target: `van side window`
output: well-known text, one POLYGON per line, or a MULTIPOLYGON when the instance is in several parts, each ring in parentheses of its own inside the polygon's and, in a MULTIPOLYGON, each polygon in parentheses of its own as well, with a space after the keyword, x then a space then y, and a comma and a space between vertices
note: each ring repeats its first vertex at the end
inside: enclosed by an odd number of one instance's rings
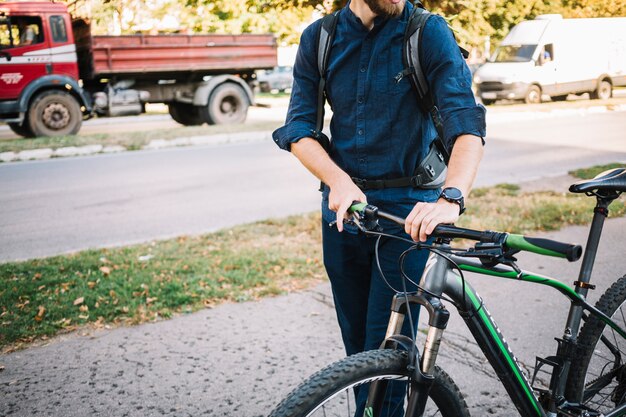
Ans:
POLYGON ((542 65, 553 60, 554 59, 553 44, 546 44, 542 49, 541 53, 539 57, 539 61, 540 65, 542 65))
POLYGON ((50 16, 50 26, 52 37, 53 43, 64 43, 68 41, 68 39, 64 17, 62 16, 50 16))

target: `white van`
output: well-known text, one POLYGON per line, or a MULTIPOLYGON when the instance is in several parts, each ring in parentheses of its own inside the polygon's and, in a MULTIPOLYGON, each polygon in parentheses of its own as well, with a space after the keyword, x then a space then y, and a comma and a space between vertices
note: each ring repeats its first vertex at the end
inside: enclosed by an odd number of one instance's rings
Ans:
POLYGON ((490 104, 499 99, 522 99, 529 103, 540 103, 543 95, 550 96, 554 101, 565 100, 569 93, 580 94, 588 92, 592 98, 606 99, 611 97, 613 86, 626 86, 626 17, 581 19, 563 19, 561 15, 540 15, 535 20, 521 22, 512 29, 492 55, 490 59, 475 72, 474 81, 478 95, 485 104, 490 104))

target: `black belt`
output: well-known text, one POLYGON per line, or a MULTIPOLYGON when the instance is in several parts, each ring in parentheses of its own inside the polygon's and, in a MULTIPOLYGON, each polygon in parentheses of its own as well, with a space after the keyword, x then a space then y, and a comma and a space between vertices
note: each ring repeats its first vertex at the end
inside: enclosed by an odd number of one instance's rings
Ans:
POLYGON ((405 177, 396 179, 370 180, 353 177, 351 178, 356 185, 362 190, 383 189, 387 188, 414 187, 414 188, 419 187, 431 181, 431 178, 425 178, 421 175, 417 175, 410 177, 405 177))

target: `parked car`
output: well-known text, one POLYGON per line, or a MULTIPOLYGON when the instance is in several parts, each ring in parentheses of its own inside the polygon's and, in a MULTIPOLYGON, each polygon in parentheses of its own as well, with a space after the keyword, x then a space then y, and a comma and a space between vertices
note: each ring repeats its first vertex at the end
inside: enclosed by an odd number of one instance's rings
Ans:
POLYGON ((273 90, 277 90, 282 92, 291 88, 293 83, 293 68, 290 66, 278 66, 270 70, 261 71, 257 75, 257 81, 260 92, 270 92, 273 90))
POLYGON ((626 18, 563 19, 560 15, 541 15, 534 20, 521 22, 511 30, 491 57, 489 61, 476 70, 473 79, 479 96, 486 105, 501 99, 523 100, 529 103, 540 103, 543 95, 549 96, 555 101, 565 100, 569 94, 590 93, 591 98, 600 99, 607 99, 611 97, 613 87, 626 85, 626 18))

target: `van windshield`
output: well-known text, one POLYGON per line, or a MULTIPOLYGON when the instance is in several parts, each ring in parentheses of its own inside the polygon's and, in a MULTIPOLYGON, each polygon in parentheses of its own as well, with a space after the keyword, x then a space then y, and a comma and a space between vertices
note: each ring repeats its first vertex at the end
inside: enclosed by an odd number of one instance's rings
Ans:
POLYGON ((497 48, 491 60, 493 62, 527 62, 531 60, 534 52, 538 45, 502 45, 497 48))

